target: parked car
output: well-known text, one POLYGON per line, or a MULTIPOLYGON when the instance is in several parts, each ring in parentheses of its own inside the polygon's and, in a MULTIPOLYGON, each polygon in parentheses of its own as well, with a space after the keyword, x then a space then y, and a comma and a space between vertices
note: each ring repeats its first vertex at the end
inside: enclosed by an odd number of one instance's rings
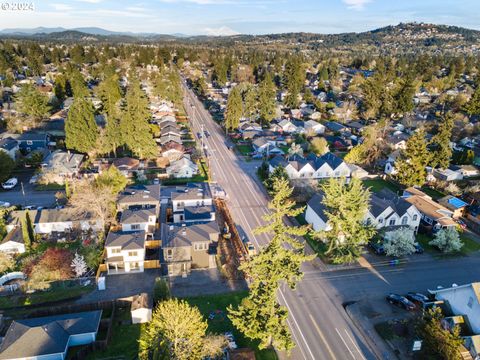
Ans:
POLYGON ((204 134, 207 138, 210 136, 210 134, 207 129, 206 131, 205 129, 204 134))
POLYGON ((6 181, 7 182, 2 183, 2 188, 8 190, 13 189, 18 183, 18 179, 16 178, 11 178, 6 181))
POLYGON ((424 248, 418 243, 416 243, 414 244, 415 248, 415 253, 418 254, 423 254, 424 252, 424 248))
POLYGON ((0 202, 0 207, 10 207, 11 204, 9 202, 1 201, 0 202))
POLYGON ((370 241, 368 245, 377 255, 385 255, 385 251, 383 245, 383 243, 375 241, 370 241))
POLYGON ((251 242, 246 242, 245 245, 246 248, 249 256, 257 255, 256 254, 256 250, 254 246, 251 242))
POLYGON ((39 179, 39 175, 37 174, 35 175, 34 175, 30 178, 29 183, 31 184, 35 184, 37 183, 39 179))
POLYGON ((197 132, 197 136, 199 139, 202 138, 202 133, 201 132, 197 132))
POLYGON ((391 304, 409 311, 415 310, 416 307, 414 303, 413 303, 405 297, 397 294, 389 294, 386 298, 387 301, 391 304))
POLYGON ((419 293, 412 292, 408 292, 405 297, 407 299, 413 303, 418 305, 422 307, 425 305, 423 304, 430 302, 430 300, 426 295, 419 293))
POLYGON ((462 230, 466 230, 467 229, 467 225, 464 221, 460 220, 456 220, 456 221, 458 225, 462 230))

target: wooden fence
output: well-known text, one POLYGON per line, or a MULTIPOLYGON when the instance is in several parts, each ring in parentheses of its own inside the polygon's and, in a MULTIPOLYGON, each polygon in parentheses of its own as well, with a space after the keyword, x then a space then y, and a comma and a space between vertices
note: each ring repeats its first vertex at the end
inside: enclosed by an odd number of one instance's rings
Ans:
POLYGON ((159 260, 145 260, 144 263, 144 269, 157 269, 161 267, 160 262, 159 260))
POLYGON ((160 247, 161 245, 161 240, 149 240, 145 241, 145 247, 151 249, 155 249, 160 247))

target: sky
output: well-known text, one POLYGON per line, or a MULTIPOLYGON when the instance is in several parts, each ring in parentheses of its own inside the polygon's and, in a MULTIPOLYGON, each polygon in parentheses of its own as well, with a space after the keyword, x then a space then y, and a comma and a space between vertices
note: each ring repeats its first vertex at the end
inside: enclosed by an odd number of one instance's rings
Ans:
POLYGON ((113 31, 128 32, 141 32, 169 34, 179 33, 191 35, 205 34, 210 35, 260 34, 296 32, 334 33, 366 31, 388 25, 414 21, 441 24, 456 25, 480 30, 480 0, 138 0, 21 0, 22 3, 33 3, 34 10, 5 10, 6 3, 10 8, 20 0, 0 0, 0 28, 62 27, 66 28, 87 27, 99 27, 113 31))

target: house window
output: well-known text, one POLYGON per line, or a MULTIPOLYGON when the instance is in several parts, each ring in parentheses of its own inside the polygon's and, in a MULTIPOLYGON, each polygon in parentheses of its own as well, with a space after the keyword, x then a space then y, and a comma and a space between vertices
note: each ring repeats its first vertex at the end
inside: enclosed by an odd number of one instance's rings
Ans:
POLYGON ((383 224, 383 218, 379 218, 378 222, 380 223, 378 224, 383 224))
POLYGON ((131 229, 134 230, 139 230, 140 228, 140 224, 131 224, 131 229))
POLYGON ((402 225, 407 225, 408 221, 407 215, 406 217, 405 215, 402 219, 402 225))
POLYGON ((173 258, 173 249, 167 249, 166 254, 167 259, 170 260, 173 258))
POLYGON ((394 226, 396 222, 395 219, 391 219, 389 222, 389 226, 394 226))
POLYGON ((470 296, 468 301, 467 306, 471 309, 473 305, 473 297, 470 296))
POLYGON ((129 251, 128 254, 129 257, 136 257, 137 255, 137 251, 129 251))
POLYGON ((413 217, 413 221, 417 221, 418 217, 418 216, 416 213, 413 217))
POLYGON ((121 249, 119 248, 112 248, 111 251, 112 254, 119 254, 121 251, 121 249))
POLYGON ((205 243, 196 243, 198 244, 194 244, 194 250, 197 251, 202 251, 207 249, 207 244, 205 243))
POLYGON ((28 145, 33 145, 33 141, 29 140, 27 140, 26 143, 28 145))

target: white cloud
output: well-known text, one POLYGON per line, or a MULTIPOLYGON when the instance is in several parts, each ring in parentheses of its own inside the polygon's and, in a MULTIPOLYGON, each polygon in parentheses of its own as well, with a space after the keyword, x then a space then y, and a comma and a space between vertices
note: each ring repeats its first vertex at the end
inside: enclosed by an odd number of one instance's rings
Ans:
POLYGON ((73 9, 73 7, 69 5, 60 3, 51 3, 53 4, 49 4, 54 10, 59 11, 69 11, 73 9))
POLYGON ((101 2, 104 0, 75 0, 77 1, 89 3, 96 4, 101 2))
POLYGON ((180 2, 187 3, 191 3, 201 5, 206 5, 225 4, 235 4, 236 2, 237 1, 229 0, 160 0, 160 2, 169 3, 182 3, 180 2))
POLYGON ((236 35, 240 34, 240 33, 226 26, 222 26, 218 28, 205 28, 204 31, 206 35, 211 36, 229 36, 236 35))
POLYGON ((365 4, 369 3, 373 0, 342 0, 347 6, 348 9, 357 10, 361 10, 364 8, 365 4))

